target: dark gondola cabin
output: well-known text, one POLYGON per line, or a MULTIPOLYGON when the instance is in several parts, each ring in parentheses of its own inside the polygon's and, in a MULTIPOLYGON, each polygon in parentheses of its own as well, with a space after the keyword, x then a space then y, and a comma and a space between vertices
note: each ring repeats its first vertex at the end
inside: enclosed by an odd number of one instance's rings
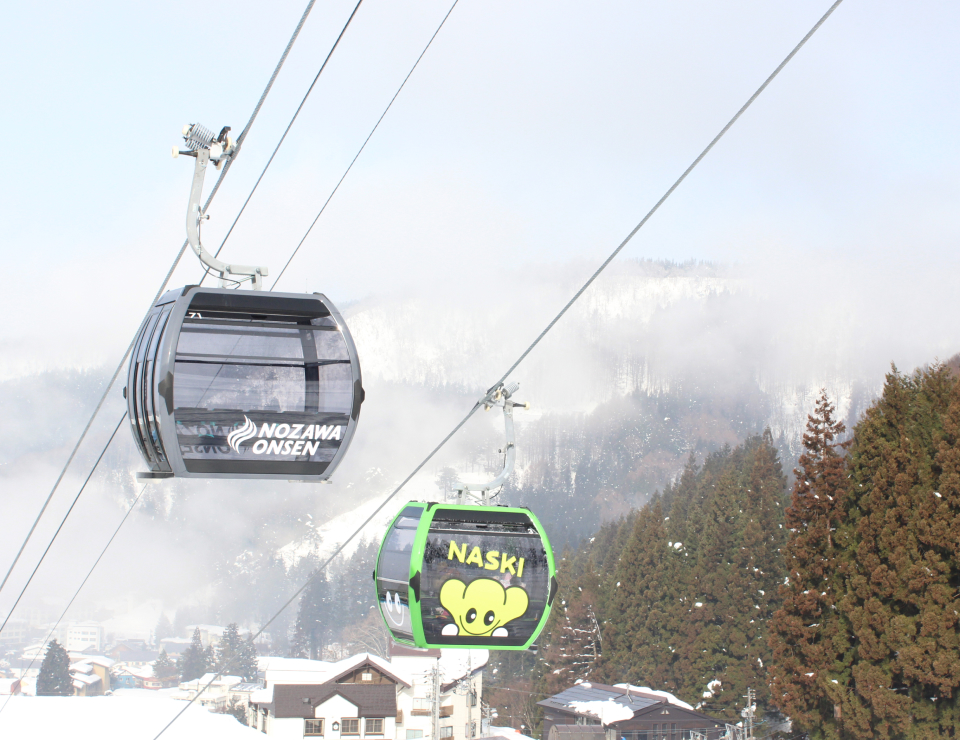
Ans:
POLYGON ((392 522, 381 545, 375 575, 378 601, 383 619, 396 641, 419 647, 447 647, 522 650, 530 648, 546 622, 558 587, 552 551, 546 536, 536 517, 527 509, 492 506, 468 506, 409 502, 392 522))
POLYGON ((322 295, 268 293, 191 286, 166 293, 147 316, 134 345, 125 391, 133 436, 150 470, 144 477, 194 477, 323 480, 329 477, 347 450, 355 430, 363 397, 357 352, 344 321, 331 302, 322 295))

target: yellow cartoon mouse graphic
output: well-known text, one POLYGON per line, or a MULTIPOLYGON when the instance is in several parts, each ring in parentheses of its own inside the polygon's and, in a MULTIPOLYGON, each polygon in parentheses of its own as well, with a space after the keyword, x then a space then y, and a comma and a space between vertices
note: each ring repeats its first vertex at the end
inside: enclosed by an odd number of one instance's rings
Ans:
POLYGON ((466 635, 476 637, 498 637, 507 636, 507 630, 502 626, 523 615, 528 608, 529 598, 525 590, 519 587, 504 588, 498 581, 487 578, 478 578, 468 585, 457 579, 447 580, 440 590, 440 603, 453 617, 456 624, 446 625, 442 631, 443 635, 466 635))

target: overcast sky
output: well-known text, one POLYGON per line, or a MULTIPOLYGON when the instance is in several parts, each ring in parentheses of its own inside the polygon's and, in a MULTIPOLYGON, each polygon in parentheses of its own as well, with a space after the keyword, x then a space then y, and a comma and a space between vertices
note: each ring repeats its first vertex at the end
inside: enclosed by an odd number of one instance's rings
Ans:
MULTIPOLYGON (((426 294, 439 315, 483 331, 513 358, 573 290, 621 240, 829 6, 828 0, 566 3, 462 0, 277 289, 322 291, 338 302, 426 294), (532 295, 498 303, 501 312, 488 312, 489 301, 526 286, 532 295), (514 327, 501 313, 520 305, 514 327), (563 288, 545 289, 554 274, 563 288)), ((834 336, 843 356, 865 356, 877 382, 891 360, 905 368, 957 352, 958 242, 960 238, 960 3, 940 1, 847 0, 623 253, 622 257, 727 262, 769 297, 722 338, 766 333, 785 346, 783 365, 819 364, 834 336)), ((181 245, 193 160, 169 156, 184 123, 243 128, 306 2, 269 3, 199 1, 190 3, 13 4, 0 25, 0 134, 5 145, 0 191, 4 290, 0 296, 0 381, 43 368, 116 366, 181 245)), ((229 261, 267 266, 276 276, 453 1, 365 1, 222 254, 229 261)), ((221 240, 352 8, 353 0, 319 0, 212 209, 203 237, 212 252, 221 240)), ((380 443, 390 433, 429 449, 468 407, 425 411, 417 389, 367 401, 368 449, 359 437, 349 471, 373 464, 408 469, 423 453, 380 443), (403 411, 413 408, 420 426, 413 435, 403 411)), ((65 455, 20 463, 6 475, 2 501, 11 532, 25 531, 65 455)), ((74 549, 105 540, 118 515, 109 491, 78 513, 63 575, 78 581, 87 560, 72 560, 74 549)), ((39 549, 123 406, 117 389, 35 541, 39 549)), ((686 365, 719 353, 683 323, 653 327, 647 335, 677 336, 661 352, 686 365)), ((7 407, 0 422, 35 435, 43 417, 7 407)), ((202 272, 189 252, 169 285, 197 282, 202 272)), ((126 553, 143 531, 127 530, 115 548, 126 553)), ((546 342, 535 362, 562 351, 546 342)), ((62 425, 85 422, 69 407, 62 425)), ((166 575, 176 583, 184 569, 171 567, 166 575)), ((60 403, 54 392, 36 405, 60 403)), ((344 486, 361 477, 343 472, 344 486)))
MULTIPOLYGON (((830 4, 803 0, 566 3, 462 0, 278 288, 323 291, 339 302, 377 294, 460 284, 472 297, 502 269, 584 258, 584 271, 614 247, 830 4)), ((196 2, 15 4, 6 10, 0 34, 5 159, 0 186, 6 319, 0 327, 0 378, 59 363, 83 366, 117 362, 184 238, 183 222, 193 161, 168 154, 187 121, 241 130, 303 9, 303 3, 196 2)), ((960 5, 944 1, 847 0, 627 249, 625 256, 738 262, 865 294, 880 294, 919 322, 954 305, 960 226, 958 124, 960 5)), ((450 2, 366 0, 225 249, 227 260, 280 268, 447 10, 450 2)), ((319 1, 213 207, 203 240, 215 249, 352 7, 351 0, 319 1)), ((170 285, 196 282, 201 272, 188 254, 170 285)))

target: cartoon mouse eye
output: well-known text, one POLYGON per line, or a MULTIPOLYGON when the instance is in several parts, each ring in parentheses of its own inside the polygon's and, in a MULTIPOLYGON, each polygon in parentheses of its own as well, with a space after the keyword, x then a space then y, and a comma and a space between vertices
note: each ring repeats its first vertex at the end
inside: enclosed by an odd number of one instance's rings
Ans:
POLYGON ((473 623, 477 617, 477 609, 471 608, 467 613, 465 618, 467 623, 473 623))
POLYGON ((484 623, 488 626, 493 624, 495 620, 495 614, 492 610, 487 612, 484 616, 484 623))

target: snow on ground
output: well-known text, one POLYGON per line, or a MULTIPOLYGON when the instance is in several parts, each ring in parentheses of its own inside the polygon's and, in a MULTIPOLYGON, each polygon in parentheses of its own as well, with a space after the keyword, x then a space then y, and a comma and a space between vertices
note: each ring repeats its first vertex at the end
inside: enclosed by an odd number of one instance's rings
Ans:
POLYGON ((615 688, 621 688, 633 691, 641 692, 655 696, 664 699, 669 703, 686 709, 693 710, 693 706, 679 699, 674 695, 668 692, 656 690, 646 687, 640 687, 624 683, 615 684, 615 688))
MULTIPOLYGON (((13 696, 0 717, 0 736, 7 738, 28 738, 32 740, 125 740, 140 737, 155 737, 184 707, 186 703, 157 696, 124 696, 94 697, 35 697, 13 696)), ((190 705, 184 713, 164 734, 165 740, 255 740, 262 737, 261 733, 240 723, 230 715, 212 713, 197 705, 190 705)))
POLYGON ((489 737, 502 737, 508 740, 534 740, 531 738, 523 734, 511 727, 506 727, 490 726, 487 735, 489 737))

